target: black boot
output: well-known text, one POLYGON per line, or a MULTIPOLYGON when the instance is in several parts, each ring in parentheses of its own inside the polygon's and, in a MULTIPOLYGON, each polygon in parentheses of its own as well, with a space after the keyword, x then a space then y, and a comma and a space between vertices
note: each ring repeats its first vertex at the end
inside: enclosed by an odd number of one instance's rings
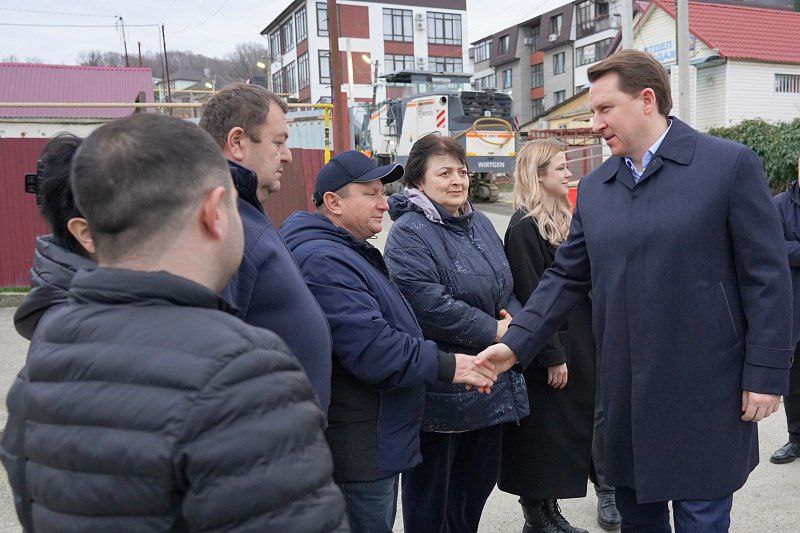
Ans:
POLYGON ((774 464, 784 464, 793 462, 795 459, 800 458, 800 444, 791 441, 774 452, 770 458, 770 462, 774 464))
POLYGON ((621 522, 621 517, 616 506, 615 493, 612 491, 608 492, 597 492, 597 517, 599 525, 606 530, 615 530, 620 528, 621 522))
POLYGON ((583 529, 577 528, 572 526, 561 513, 557 500, 553 499, 551 500, 545 500, 545 508, 553 523, 555 523, 559 529, 561 531, 565 533, 588 533, 588 531, 583 529))
POLYGON ((523 529, 523 533, 561 533, 561 531, 555 523, 554 524, 547 512, 544 501, 539 500, 537 501, 523 500, 522 497, 519 501, 522 507, 525 524, 523 529))

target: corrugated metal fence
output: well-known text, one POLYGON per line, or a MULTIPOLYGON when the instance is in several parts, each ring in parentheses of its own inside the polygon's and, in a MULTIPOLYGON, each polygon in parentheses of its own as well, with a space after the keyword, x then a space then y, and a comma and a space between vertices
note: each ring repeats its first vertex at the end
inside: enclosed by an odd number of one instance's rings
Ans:
MULTIPOLYGON (((48 229, 35 204, 35 196, 24 192, 24 174, 34 172, 38 155, 48 139, 34 138, 2 138, 0 142, 0 287, 27 286, 29 282, 29 270, 32 264, 36 236, 47 233, 48 229)), ((292 211, 314 209, 311 200, 314 178, 323 164, 324 151, 315 149, 292 149, 293 162, 285 168, 280 191, 270 197, 267 203, 267 211, 274 224, 278 227, 292 211)))

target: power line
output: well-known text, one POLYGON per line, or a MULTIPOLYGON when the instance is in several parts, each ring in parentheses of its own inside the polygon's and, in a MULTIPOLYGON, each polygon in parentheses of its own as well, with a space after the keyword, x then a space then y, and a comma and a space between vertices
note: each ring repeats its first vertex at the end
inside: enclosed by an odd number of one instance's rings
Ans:
POLYGON ((205 19, 198 24, 194 25, 187 26, 173 33, 180 33, 188 29, 196 28, 206 23, 207 22, 222 10, 223 7, 227 4, 229 0, 224 0, 220 6, 210 15, 205 19))
POLYGON ((68 12, 62 12, 39 10, 20 9, 10 8, 0 8, 0 11, 7 11, 25 13, 40 14, 44 14, 66 16, 79 16, 86 17, 109 18, 114 17, 114 15, 104 15, 84 13, 68 12))
MULTIPOLYGON (((117 24, 109 25, 91 25, 69 24, 39 24, 17 23, 0 23, 0 26, 32 27, 48 27, 71 28, 117 28, 117 24)), ((158 27, 158 24, 128 24, 127 27, 158 27)))

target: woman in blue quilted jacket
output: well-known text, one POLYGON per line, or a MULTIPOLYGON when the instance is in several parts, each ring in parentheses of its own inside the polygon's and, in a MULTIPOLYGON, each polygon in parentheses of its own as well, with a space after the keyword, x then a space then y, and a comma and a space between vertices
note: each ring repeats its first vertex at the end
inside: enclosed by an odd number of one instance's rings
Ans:
MULTIPOLYGON (((413 308, 426 338, 436 341, 441 351, 475 354, 502 337, 513 315, 521 306, 514 295, 512 274, 500 238, 488 218, 474 209, 468 199, 469 180, 466 153, 455 139, 430 134, 418 140, 411 149, 404 173, 405 190, 389 198, 390 215, 394 221, 385 249, 385 257, 391 276, 413 308)), ((489 396, 466 390, 463 385, 439 384, 427 387, 420 442, 422 463, 402 476, 403 519, 406 532, 443 531, 477 532, 483 507, 497 480, 502 423, 520 420, 529 413, 524 381, 520 373, 503 373, 489 396)))

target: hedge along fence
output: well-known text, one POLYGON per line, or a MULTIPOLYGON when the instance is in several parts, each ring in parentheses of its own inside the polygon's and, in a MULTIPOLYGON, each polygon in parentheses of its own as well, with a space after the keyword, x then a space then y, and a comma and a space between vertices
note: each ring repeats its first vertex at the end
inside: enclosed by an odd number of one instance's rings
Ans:
POLYGON ((767 178, 773 193, 783 192, 788 184, 798 179, 798 157, 800 157, 800 117, 790 122, 783 122, 769 123, 761 119, 750 119, 733 126, 709 129, 709 134, 739 142, 751 148, 762 160, 767 178))

